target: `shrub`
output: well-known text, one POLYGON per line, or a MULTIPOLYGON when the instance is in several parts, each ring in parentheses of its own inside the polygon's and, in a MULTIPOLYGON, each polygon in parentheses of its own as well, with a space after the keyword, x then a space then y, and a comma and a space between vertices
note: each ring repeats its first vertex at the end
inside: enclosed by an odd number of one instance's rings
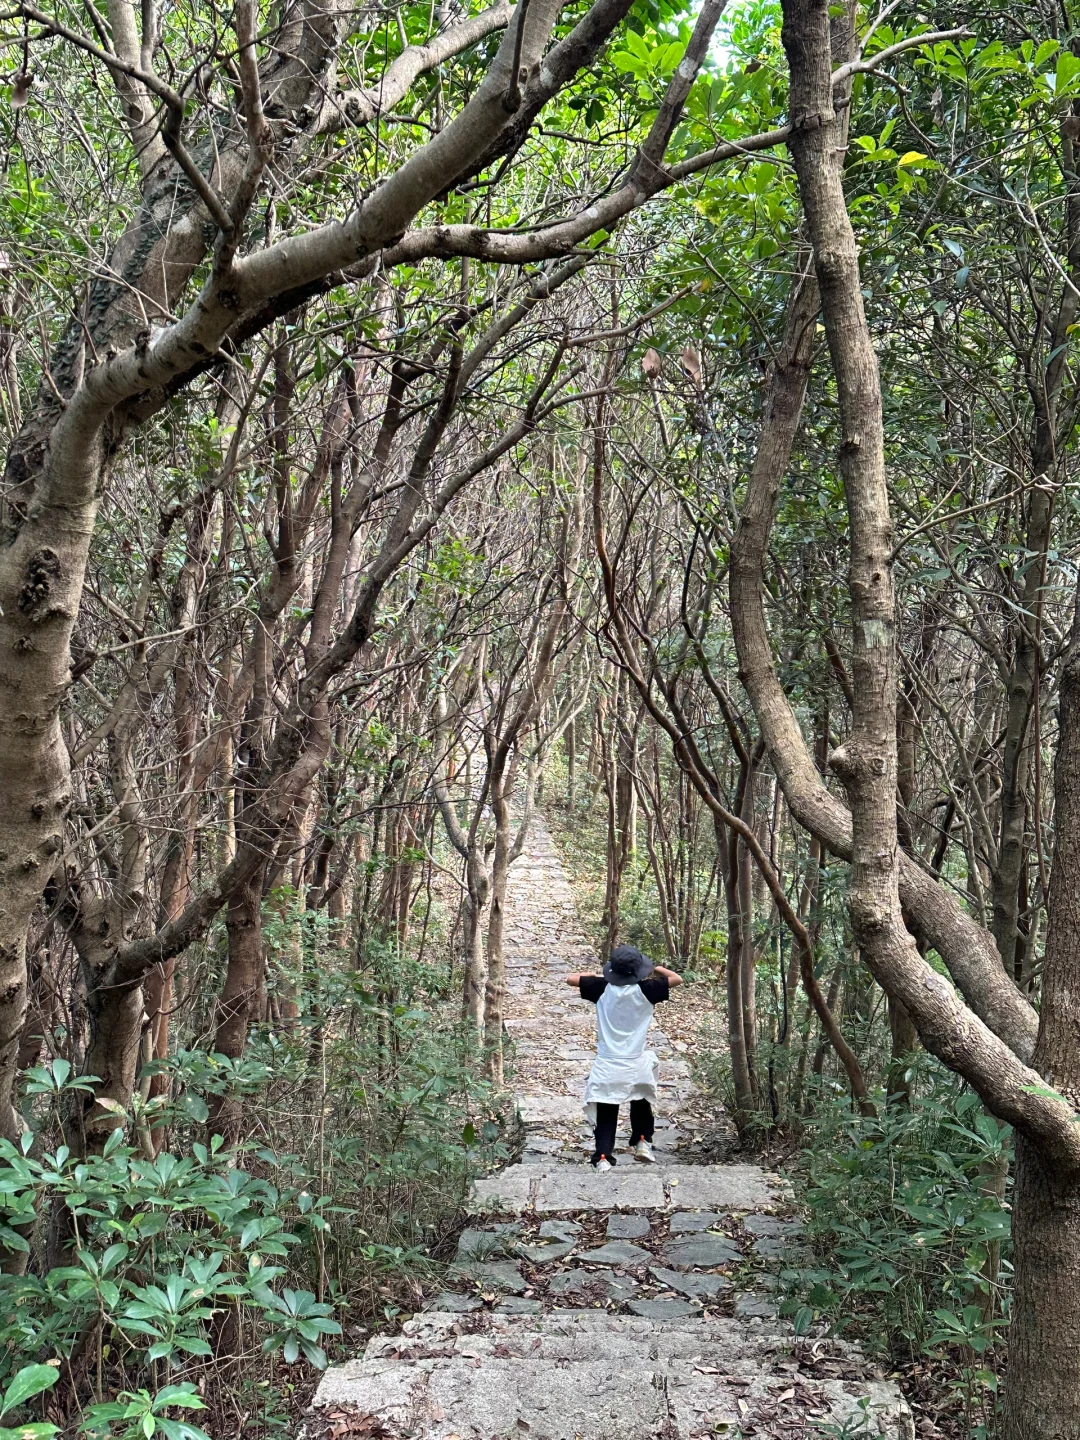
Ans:
POLYGON ((926 1356, 949 1359, 969 1405, 981 1387, 993 1388, 996 1382, 985 1359, 1007 1318, 1010 1241, 1006 1188, 1012 1131, 985 1113, 978 1096, 931 1058, 922 1054, 911 1060, 914 1104, 888 1103, 879 1096, 877 1119, 856 1116, 847 1100, 823 1088, 817 1100, 804 1154, 809 1261, 782 1274, 788 1294, 782 1307, 802 1332, 820 1318, 836 1332, 851 1331, 901 1364, 926 1356))

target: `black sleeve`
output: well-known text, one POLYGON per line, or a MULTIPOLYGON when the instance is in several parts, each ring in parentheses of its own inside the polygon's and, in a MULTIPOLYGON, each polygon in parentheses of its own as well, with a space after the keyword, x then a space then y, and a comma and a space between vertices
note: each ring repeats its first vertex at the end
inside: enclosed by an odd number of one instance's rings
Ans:
POLYGON ((603 976, 591 975, 581 975, 579 982, 579 986, 581 997, 594 1004, 598 1002, 607 987, 608 982, 603 976))
POLYGON ((640 988, 648 1001, 654 1005, 668 1000, 670 995, 670 988, 668 979, 664 976, 655 975, 639 983, 640 988))

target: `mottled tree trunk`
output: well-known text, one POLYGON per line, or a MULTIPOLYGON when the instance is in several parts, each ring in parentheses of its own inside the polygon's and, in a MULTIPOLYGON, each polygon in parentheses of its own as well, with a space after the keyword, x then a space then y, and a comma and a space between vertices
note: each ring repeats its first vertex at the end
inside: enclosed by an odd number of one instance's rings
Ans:
MULTIPOLYGON (((1013 1197, 1014 1277, 1006 1389, 1005 1440, 1076 1440, 1080 1435, 1080 1170, 1051 1163, 1035 1144, 1018 1133, 1013 1197)), ((1040 1025, 1034 1067, 1075 1102, 1080 1096, 1080 893, 1076 878, 1080 870, 1080 592, 1069 655, 1062 672, 1059 708, 1059 743, 1055 774, 1055 848, 1051 877, 1040 1025)))
MULTIPOLYGON (((232 1060, 239 1060, 243 1055, 265 961, 262 933, 262 872, 233 895, 227 910, 226 929, 228 941, 228 961, 225 981, 219 998, 214 1050, 232 1060)), ((242 1102, 236 1097, 223 1096, 217 1098, 211 1110, 210 1127, 231 1142, 240 1138, 243 1118, 242 1102)))

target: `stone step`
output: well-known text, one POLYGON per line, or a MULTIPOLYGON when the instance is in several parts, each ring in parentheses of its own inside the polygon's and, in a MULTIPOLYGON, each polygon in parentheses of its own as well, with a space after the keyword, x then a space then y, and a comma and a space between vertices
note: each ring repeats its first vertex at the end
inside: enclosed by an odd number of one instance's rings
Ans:
POLYGON ((582 1312, 542 1316, 451 1316, 431 1314, 407 1323, 401 1336, 373 1339, 364 1358, 326 1372, 313 1403, 313 1423, 326 1411, 371 1417, 412 1440, 488 1440, 526 1436, 534 1440, 688 1440, 726 1429, 766 1435, 801 1433, 815 1423, 843 1427, 861 1418, 860 1402, 867 1401, 871 1435, 897 1436, 907 1410, 896 1386, 869 1376, 858 1352, 834 1342, 824 1363, 818 1351, 809 1367, 800 1364, 787 1337, 721 1318, 660 1320, 582 1312))
POLYGON ((665 1209, 727 1211, 756 1211, 770 1208, 784 1198, 777 1178, 768 1176, 759 1166, 745 1164, 703 1166, 658 1163, 647 1167, 627 1159, 613 1170, 600 1175, 590 1166, 549 1161, 516 1164, 494 1176, 486 1177, 474 1185, 469 1206, 471 1213, 492 1212, 520 1213, 530 1209, 540 1213, 581 1210, 665 1209))

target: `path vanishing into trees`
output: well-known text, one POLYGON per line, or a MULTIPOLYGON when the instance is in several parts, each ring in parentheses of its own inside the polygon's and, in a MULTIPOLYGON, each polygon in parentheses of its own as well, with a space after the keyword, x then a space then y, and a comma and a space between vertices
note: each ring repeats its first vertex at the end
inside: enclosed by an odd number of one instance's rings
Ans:
POLYGON ((758 1436, 799 1436, 860 1419, 860 1402, 868 1405, 869 1434, 906 1436, 912 1424, 900 1393, 853 1346, 824 1338, 795 1342, 772 1299, 776 1270, 800 1231, 781 1181, 753 1164, 700 1164, 693 1135, 679 1123, 691 1086, 689 1067, 655 1025, 651 1036, 662 1065, 655 1166, 638 1165, 623 1148, 615 1172, 598 1176, 588 1164, 591 1142, 580 1099, 592 1053, 592 1008, 559 982, 566 973, 599 964, 582 931, 566 875, 542 819, 537 817, 526 851, 513 870, 507 901, 508 1030, 516 1057, 513 1075, 526 1140, 520 1162, 475 1185, 473 1226, 463 1232, 446 1287, 395 1336, 373 1336, 363 1357, 325 1374, 307 1427, 310 1436, 363 1434, 414 1440, 484 1440, 512 1436, 543 1440, 691 1440, 733 1430, 758 1436))

